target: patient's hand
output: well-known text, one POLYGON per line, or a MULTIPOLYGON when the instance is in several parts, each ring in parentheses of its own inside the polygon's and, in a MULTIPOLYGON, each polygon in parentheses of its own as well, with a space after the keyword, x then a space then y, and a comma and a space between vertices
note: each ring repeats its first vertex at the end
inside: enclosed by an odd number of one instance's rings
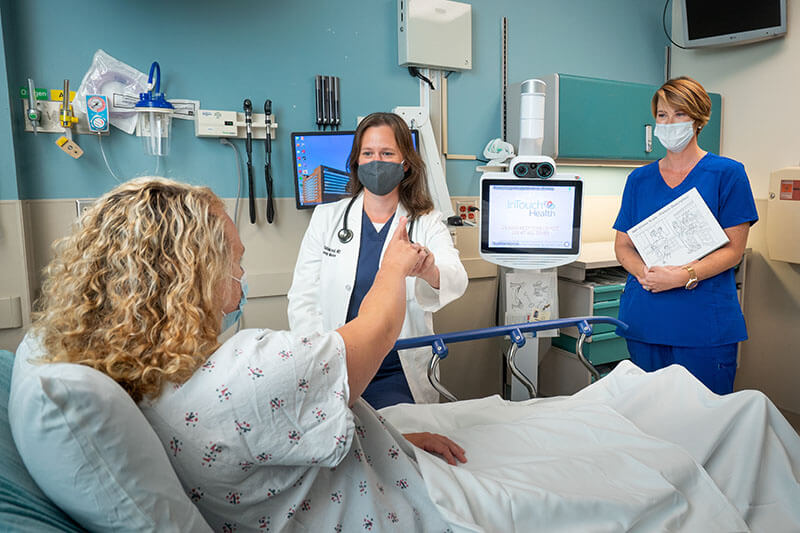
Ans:
POLYGON ((426 451, 440 455, 451 465, 457 465, 457 460, 465 464, 467 461, 464 449, 448 438, 442 435, 426 432, 420 433, 410 433, 404 434, 405 438, 414 445, 426 451))
POLYGON ((404 276, 408 276, 413 271, 417 270, 419 265, 423 263, 426 257, 420 246, 410 242, 405 224, 407 219, 403 215, 398 222, 398 227, 388 243, 381 262, 381 267, 379 271, 389 270, 397 267, 404 276))

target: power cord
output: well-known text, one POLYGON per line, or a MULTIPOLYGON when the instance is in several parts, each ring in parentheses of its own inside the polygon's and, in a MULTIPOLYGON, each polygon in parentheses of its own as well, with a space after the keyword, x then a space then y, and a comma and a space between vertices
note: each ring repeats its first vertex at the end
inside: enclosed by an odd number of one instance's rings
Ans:
POLYGON ((425 82, 429 85, 431 90, 436 90, 431 80, 422 74, 417 67, 409 66, 408 69, 409 73, 412 77, 416 77, 425 82))
POLYGON ((235 162, 237 170, 238 179, 237 186, 237 194, 235 202, 234 217, 234 221, 238 230, 238 222, 239 204, 241 196, 242 173, 241 170, 242 163, 240 154, 237 146, 225 138, 221 138, 219 143, 232 147, 235 153, 235 162))

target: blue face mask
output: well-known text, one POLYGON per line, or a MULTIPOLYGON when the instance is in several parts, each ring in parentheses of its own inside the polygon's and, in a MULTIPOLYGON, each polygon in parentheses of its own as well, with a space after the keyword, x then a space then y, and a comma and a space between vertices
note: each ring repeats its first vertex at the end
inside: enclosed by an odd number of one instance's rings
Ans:
POLYGON ((246 272, 243 271, 242 277, 240 278, 231 277, 240 283, 242 295, 236 310, 228 313, 223 312, 222 327, 220 333, 224 332, 239 321, 243 312, 243 307, 247 301, 248 286, 246 276, 246 272))

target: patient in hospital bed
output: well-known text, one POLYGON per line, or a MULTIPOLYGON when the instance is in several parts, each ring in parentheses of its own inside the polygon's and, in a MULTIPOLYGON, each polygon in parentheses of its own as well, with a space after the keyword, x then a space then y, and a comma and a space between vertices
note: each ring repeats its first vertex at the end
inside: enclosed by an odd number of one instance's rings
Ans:
POLYGON ((217 336, 244 303, 247 284, 240 262, 244 249, 220 201, 210 190, 160 179, 143 178, 119 186, 98 201, 75 234, 61 242, 43 287, 42 309, 17 355, 86 364, 114 378, 138 403, 159 436, 187 493, 215 531, 529 531, 535 528, 548 531, 800 531, 800 439, 765 396, 751 391, 718 398, 678 366, 647 375, 628 363, 573 397, 510 403, 496 397, 441 405, 399 405, 376 412, 358 398, 400 332, 405 302, 405 276, 421 260, 401 226, 388 247, 383 265, 356 319, 336 331, 309 337, 300 332, 243 330, 219 346, 217 336))

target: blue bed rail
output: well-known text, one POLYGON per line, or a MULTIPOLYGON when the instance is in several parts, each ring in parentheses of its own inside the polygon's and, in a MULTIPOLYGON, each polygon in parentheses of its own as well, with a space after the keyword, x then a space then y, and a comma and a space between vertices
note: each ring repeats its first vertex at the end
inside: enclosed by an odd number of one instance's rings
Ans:
POLYGON ((580 334, 576 348, 576 354, 581 362, 597 380, 601 374, 583 355, 582 347, 587 337, 592 337, 592 323, 612 324, 624 330, 628 328, 626 324, 614 318, 602 316, 586 316, 508 325, 446 333, 398 340, 393 348, 397 350, 430 346, 433 354, 428 366, 428 378, 434 388, 451 401, 456 401, 455 397, 441 385, 436 377, 436 371, 439 361, 448 355, 447 344, 500 336, 510 336, 511 343, 505 357, 510 370, 527 388, 531 397, 536 397, 536 390, 534 385, 516 365, 514 359, 517 349, 525 345, 525 333, 531 333, 535 336, 536 332, 576 326, 580 334))

